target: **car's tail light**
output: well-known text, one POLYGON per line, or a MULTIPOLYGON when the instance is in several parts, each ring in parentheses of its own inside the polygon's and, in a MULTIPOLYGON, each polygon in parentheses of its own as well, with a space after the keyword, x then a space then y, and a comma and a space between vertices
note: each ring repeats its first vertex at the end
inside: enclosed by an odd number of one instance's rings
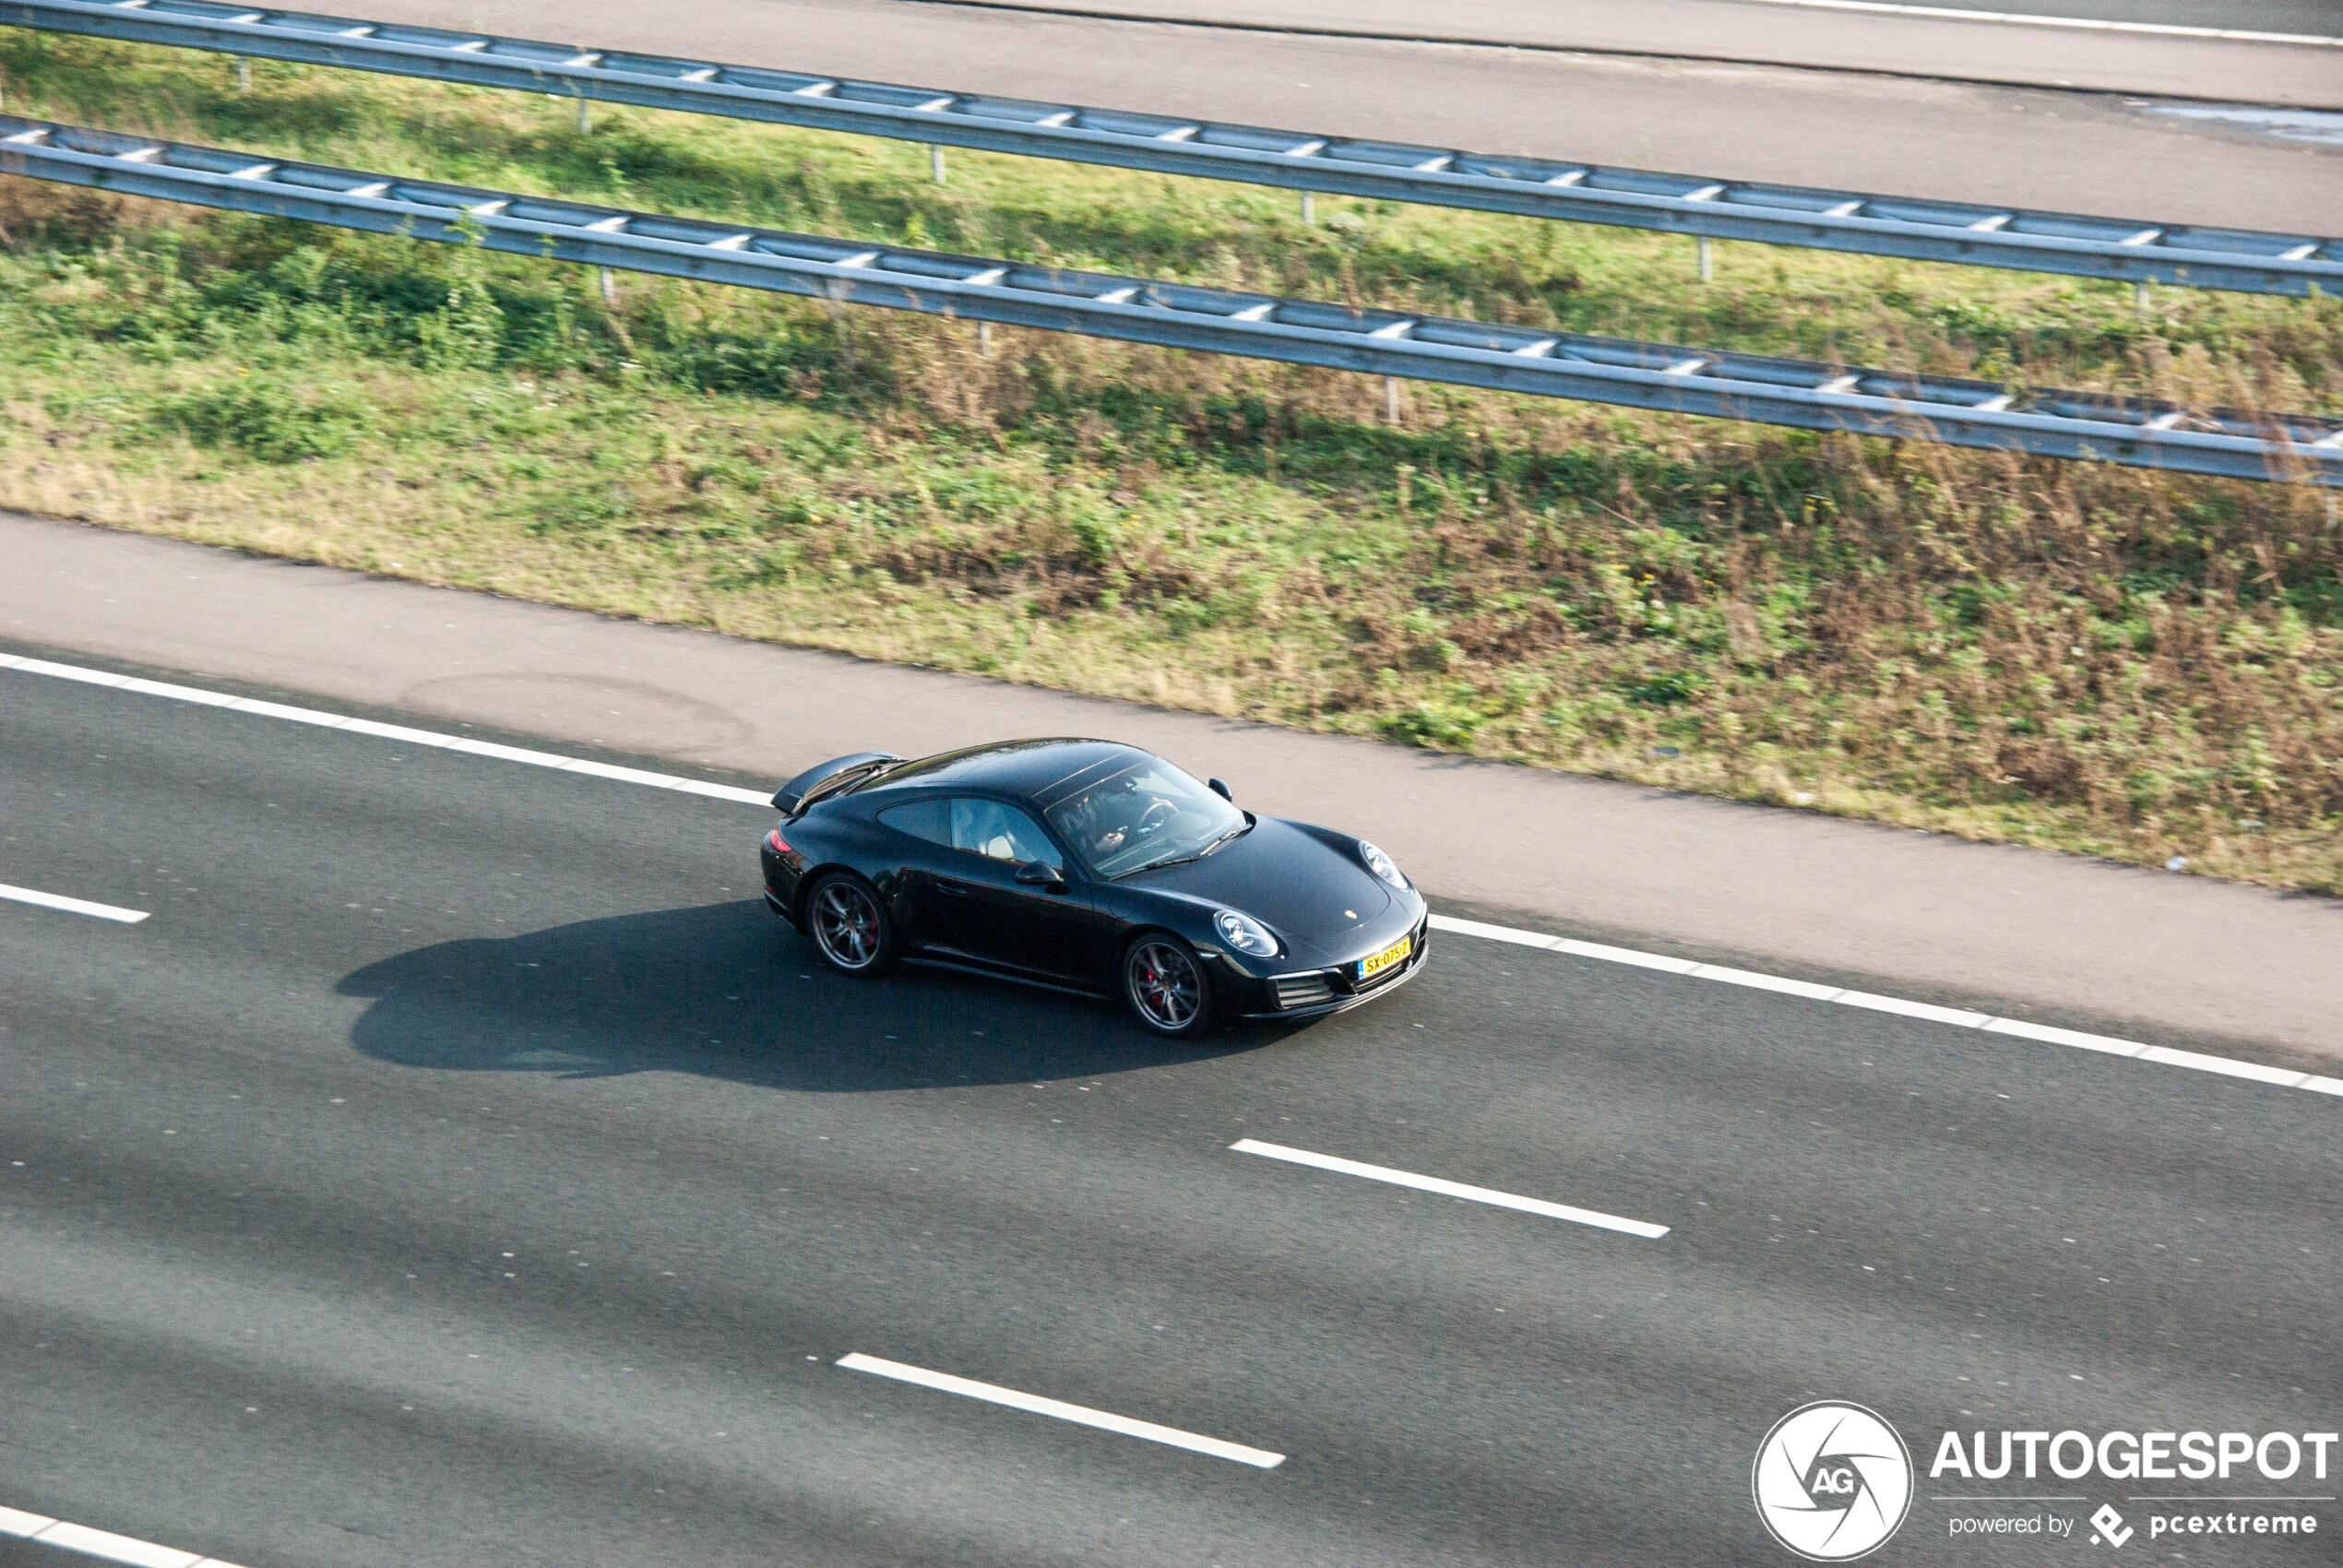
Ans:
POLYGON ((767 837, 766 844, 777 853, 787 854, 791 852, 791 847, 784 838, 778 825, 767 837))

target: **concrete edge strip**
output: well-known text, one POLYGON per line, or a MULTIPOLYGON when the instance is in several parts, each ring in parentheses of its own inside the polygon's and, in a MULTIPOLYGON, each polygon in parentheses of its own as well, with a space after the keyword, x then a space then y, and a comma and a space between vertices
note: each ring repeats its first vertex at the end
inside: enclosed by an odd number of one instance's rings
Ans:
MULTIPOLYGON (((1528 42, 1489 35, 1397 31, 1336 24, 1321 25, 1227 15, 1161 16, 1115 6, 1109 0, 1082 7, 1037 0, 919 0, 922 3, 1092 20, 1308 37, 1586 54, 1619 54, 1772 65, 1955 80, 1969 79, 1877 66, 1802 66, 1778 60, 1682 53, 1651 48, 1622 48, 1556 42, 1528 42)), ((2294 46, 2343 47, 2343 37, 2007 12, 1972 11, 1955 7, 1888 3, 1885 0, 1753 0, 1791 8, 1845 11, 1930 20, 2056 28, 2075 30, 2294 46)))
POLYGON ((0 1536, 14 1537, 139 1568, 235 1568, 234 1564, 217 1559, 0 1505, 0 1536))
POLYGON ((1884 0, 1752 0, 1756 3, 1800 8, 1841 11, 1945 20, 2045 27, 2081 30, 2294 45, 2343 46, 2343 37, 2285 33, 2168 23, 2141 22, 2018 12, 1981 11, 1936 6, 1893 3, 1884 0))
MULTIPOLYGON (((2317 1075, 2229 1058, 2179 1050, 1713 965, 1661 955, 1434 914, 1430 924, 1445 932, 1535 947, 1571 956, 1776 992, 2271 1084, 2343 1098, 2343 1078, 2317 1075)), ((351 717, 1 652, 0 668, 442 749, 751 805, 769 806, 769 797, 757 791, 351 717)))
POLYGON ((1435 914, 1429 919, 1433 930, 1533 947, 1576 956, 1658 969, 1684 977, 1753 988, 1998 1034, 2342 1097, 2343 1078, 2318 1075, 2230 1058, 2180 1050, 1911 1001, 1435 914))

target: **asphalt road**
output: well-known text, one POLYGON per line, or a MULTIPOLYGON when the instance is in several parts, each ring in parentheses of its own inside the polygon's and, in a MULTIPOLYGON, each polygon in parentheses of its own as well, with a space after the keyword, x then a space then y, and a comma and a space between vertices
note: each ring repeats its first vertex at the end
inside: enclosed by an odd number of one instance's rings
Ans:
POLYGON ((2343 49, 2247 44, 1861 14, 1726 0, 1537 0, 1404 6, 1388 0, 1253 0, 1226 6, 1164 0, 1104 5, 1041 0, 1027 11, 904 0, 675 0, 654 10, 620 0, 367 0, 367 17, 982 92, 1679 172, 2182 222, 2323 233, 2343 230, 2343 148, 2159 117, 2123 94, 2332 108, 2343 105, 2343 49), (1490 40, 1486 48, 1336 34, 1349 24, 1490 40), (1048 13, 1058 9, 1125 12, 1134 17, 1235 16, 1244 28, 1048 13))
MULTIPOLYGON (((1944 1427, 2333 1429, 2343 1415, 2341 1146, 2329 1099, 1452 937, 1405 991, 1318 1027, 1166 1051, 1099 1004, 925 970, 874 985, 830 978, 753 899, 759 810, 9 672, 0 673, 0 881, 153 912, 135 926, 0 902, 0 1502, 261 1568, 389 1563, 1693 1563, 1776 1561, 1747 1499, 1752 1452, 1778 1416, 1816 1396, 1869 1403, 1923 1449, 1944 1427), (840 1370, 849 1351, 883 1357, 1284 1454, 1267 1471, 840 1370), (1671 1226, 1655 1241, 1230 1153, 1246 1136, 1671 1226)), ((1881 1562, 1975 1562, 1926 1494, 1881 1562)), ((2191 1562, 2317 1562, 2319 1550, 2224 1551, 2192 1542, 2191 1562)))

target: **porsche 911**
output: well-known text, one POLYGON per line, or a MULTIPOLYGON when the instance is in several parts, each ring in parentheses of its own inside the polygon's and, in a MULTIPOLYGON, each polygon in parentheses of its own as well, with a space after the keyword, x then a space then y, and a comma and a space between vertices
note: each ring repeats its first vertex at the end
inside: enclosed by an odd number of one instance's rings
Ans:
POLYGON ((1141 748, 1091 739, 1035 739, 975 747, 913 761, 878 752, 833 758, 794 778, 772 798, 780 817, 760 851, 767 904, 811 942, 829 967, 847 975, 877 977, 907 958, 1119 998, 1146 1030, 1187 1039, 1239 1019, 1302 1018, 1345 1010, 1395 989, 1420 970, 1427 956, 1428 912, 1424 899, 1384 850, 1349 833, 1242 811, 1220 778, 1205 783, 1141 748))

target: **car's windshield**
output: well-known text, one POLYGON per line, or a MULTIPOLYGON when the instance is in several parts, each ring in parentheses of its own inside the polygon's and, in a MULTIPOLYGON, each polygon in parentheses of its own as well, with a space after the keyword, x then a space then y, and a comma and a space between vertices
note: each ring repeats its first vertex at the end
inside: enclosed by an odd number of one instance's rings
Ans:
POLYGON ((1114 877, 1196 854, 1245 828, 1247 819, 1232 804, 1167 762, 1151 756, 1052 807, 1046 814, 1052 825, 1095 875, 1114 877))

